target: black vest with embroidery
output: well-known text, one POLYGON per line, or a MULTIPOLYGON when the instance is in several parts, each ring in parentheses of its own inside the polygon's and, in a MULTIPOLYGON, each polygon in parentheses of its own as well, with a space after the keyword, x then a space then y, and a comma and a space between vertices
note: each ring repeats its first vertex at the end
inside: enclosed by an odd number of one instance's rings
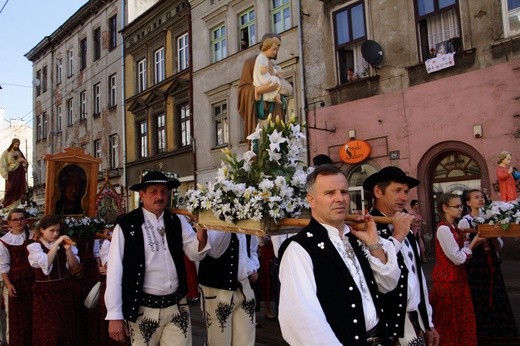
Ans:
POLYGON ((198 278, 199 284, 209 287, 234 291, 238 288, 238 274, 239 252, 239 242, 236 234, 232 232, 230 243, 225 252, 218 258, 207 256, 200 262, 199 267, 198 278))
MULTIPOLYGON (((145 257, 144 238, 142 228, 144 221, 144 216, 141 208, 138 208, 125 215, 118 223, 121 228, 125 238, 123 261, 122 290, 123 314, 125 319, 134 322, 136 321, 141 301, 144 278, 146 273, 145 264, 145 257)), ((187 278, 184 257, 182 231, 181 223, 178 217, 165 209, 163 219, 164 217, 165 233, 168 247, 177 271, 178 281, 178 288, 176 292, 184 296, 187 291, 187 278)))
MULTIPOLYGON (((326 229, 312 218, 309 225, 301 230, 298 234, 284 241, 279 251, 281 260, 288 245, 292 240, 301 245, 308 253, 313 263, 314 273, 317 289, 317 296, 328 323, 338 339, 344 345, 367 345, 366 327, 361 295, 346 265, 329 238, 326 229)), ((349 233, 348 237, 360 264, 379 318, 379 334, 383 336, 387 335, 386 324, 382 315, 381 294, 378 290, 372 270, 361 246, 353 235, 349 233)), ((305 328, 313 328, 313 326, 305 326, 305 328)))
MULTIPOLYGON (((397 254, 397 259, 401 274, 396 288, 392 291, 383 295, 383 300, 386 318, 389 322, 390 328, 390 335, 397 337, 403 337, 404 333, 405 319, 407 311, 408 291, 408 279, 409 271, 405 264, 402 252, 400 250, 397 254)), ((430 330, 428 317, 425 300, 425 293, 423 289, 422 269, 418 253, 416 240, 412 232, 408 233, 407 238, 414 252, 415 262, 415 266, 417 269, 418 281, 420 285, 420 295, 419 314, 422 319, 426 329, 430 330)), ((387 239, 391 237, 393 233, 389 226, 385 224, 378 223, 376 227, 381 238, 387 239)), ((373 208, 370 213, 373 216, 385 216, 378 210, 373 208)))

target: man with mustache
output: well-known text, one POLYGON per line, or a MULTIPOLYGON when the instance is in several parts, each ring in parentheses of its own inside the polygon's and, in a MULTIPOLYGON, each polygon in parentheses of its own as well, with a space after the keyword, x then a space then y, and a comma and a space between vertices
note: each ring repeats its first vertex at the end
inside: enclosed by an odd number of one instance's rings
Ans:
POLYGON ((378 234, 383 238, 389 240, 394 244, 401 273, 399 281, 396 288, 383 296, 384 310, 396 345, 422 345, 435 346, 439 344, 439 335, 432 324, 432 311, 428 298, 428 293, 424 273, 421 267, 420 252, 414 235, 410 230, 414 216, 403 211, 408 199, 409 190, 419 185, 419 181, 406 175, 399 167, 388 166, 368 177, 363 184, 364 189, 373 193, 374 201, 374 208, 369 212, 373 216, 386 216, 392 218, 392 225, 377 223, 378 234))
POLYGON ((141 182, 130 187, 134 191, 138 191, 141 202, 140 207, 123 216, 118 222, 113 232, 108 260, 107 275, 107 286, 105 296, 110 337, 117 341, 124 341, 130 335, 132 345, 153 345, 162 344, 187 346, 192 344, 191 321, 186 298, 187 282, 184 254, 194 261, 202 260, 211 247, 207 241, 207 230, 198 229, 196 234, 184 217, 180 217, 170 212, 167 207, 169 189, 177 188, 180 184, 176 179, 170 180, 160 171, 150 171, 143 176, 141 182))

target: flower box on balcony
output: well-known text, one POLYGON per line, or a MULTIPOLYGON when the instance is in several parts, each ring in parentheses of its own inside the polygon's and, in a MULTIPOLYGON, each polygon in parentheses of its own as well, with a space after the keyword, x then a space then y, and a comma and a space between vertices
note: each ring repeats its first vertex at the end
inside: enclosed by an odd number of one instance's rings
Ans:
POLYGON ((486 238, 505 237, 520 237, 520 225, 515 223, 511 223, 505 230, 501 225, 480 224, 476 227, 481 236, 486 238))

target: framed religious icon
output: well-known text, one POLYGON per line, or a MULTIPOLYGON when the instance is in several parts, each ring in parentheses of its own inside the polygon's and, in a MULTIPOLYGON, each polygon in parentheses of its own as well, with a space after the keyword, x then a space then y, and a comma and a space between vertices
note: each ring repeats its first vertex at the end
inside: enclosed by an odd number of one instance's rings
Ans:
POLYGON ((100 159, 84 153, 83 149, 75 147, 70 147, 59 153, 55 154, 48 154, 43 158, 47 161, 45 195, 45 214, 72 215, 86 215, 94 218, 96 213, 97 181, 100 159))

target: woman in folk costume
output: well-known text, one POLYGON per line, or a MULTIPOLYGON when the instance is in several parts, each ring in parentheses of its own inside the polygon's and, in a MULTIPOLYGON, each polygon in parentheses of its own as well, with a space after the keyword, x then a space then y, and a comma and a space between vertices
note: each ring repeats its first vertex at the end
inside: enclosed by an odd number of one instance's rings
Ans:
POLYGON ((461 346, 468 346, 477 345, 476 326, 474 310, 466 273, 464 265, 472 255, 472 250, 482 239, 477 235, 468 245, 464 244, 465 236, 455 225, 456 220, 460 218, 462 211, 462 205, 461 198, 454 194, 442 194, 437 201, 437 207, 443 219, 438 223, 435 238, 436 263, 432 273, 433 285, 430 295, 430 300, 433 310, 433 322, 440 336, 440 345, 461 346))
POLYGON ((69 237, 65 235, 60 235, 62 224, 61 218, 56 215, 47 215, 42 218, 39 224, 39 239, 27 247, 29 251, 29 262, 35 270, 35 282, 33 288, 33 324, 32 340, 34 345, 73 345, 78 342, 74 283, 69 275, 69 271, 73 272, 79 270, 79 259, 76 247, 72 245, 69 237))
POLYGON ((8 297, 6 301, 6 313, 7 317, 6 322, 8 332, 6 336, 9 344, 14 345, 31 345, 32 301, 32 287, 34 280, 34 272, 29 263, 27 256, 27 246, 31 241, 32 235, 26 225, 27 221, 24 209, 14 208, 8 213, 7 220, 9 227, 9 232, 0 239, 0 272, 4 282, 8 297))
MULTIPOLYGON (((500 266, 501 261, 498 256, 498 252, 503 246, 502 238, 490 238, 484 240, 473 249, 473 256, 465 263, 476 316, 477 330, 479 345, 506 344, 520 344, 520 339, 500 266)), ((459 229, 474 228, 473 219, 479 216, 481 211, 485 204, 484 196, 480 190, 474 189, 466 192, 464 198, 464 203, 470 208, 470 212, 461 219, 458 224, 459 229)), ((470 234, 469 240, 473 240, 474 234, 470 234)))

